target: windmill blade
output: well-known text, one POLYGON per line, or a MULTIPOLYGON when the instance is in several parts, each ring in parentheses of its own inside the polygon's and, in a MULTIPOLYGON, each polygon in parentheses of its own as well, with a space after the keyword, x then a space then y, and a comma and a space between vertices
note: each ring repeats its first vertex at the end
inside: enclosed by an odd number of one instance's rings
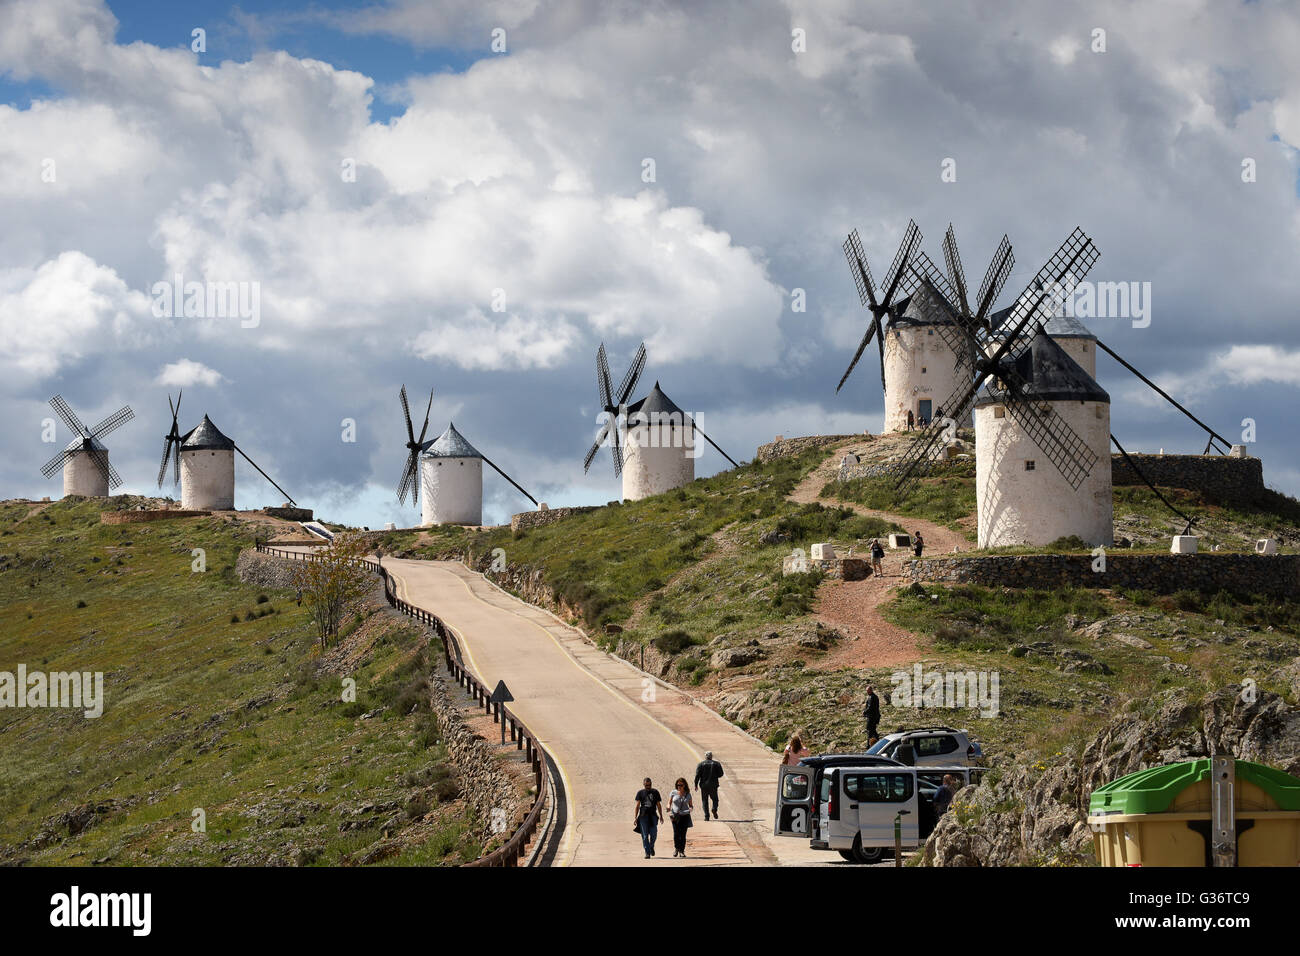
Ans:
POLYGON ((850 233, 843 244, 843 249, 851 271, 863 307, 871 308, 877 306, 873 279, 857 229, 855 228, 850 233))
POLYGON ((400 401, 404 414, 406 429, 408 433, 408 441, 414 443, 414 433, 406 390, 404 384, 401 387, 399 394, 400 401))
POLYGON ((611 418, 606 424, 598 436, 595 442, 586 455, 584 459, 584 474, 589 470, 590 466, 605 441, 613 419, 611 418))
POLYGON ((644 342, 642 342, 639 347, 630 366, 621 383, 617 395, 617 403, 620 408, 626 405, 645 367, 647 360, 647 354, 644 342))
POLYGON ((1057 414, 1050 403, 1041 403, 1026 399, 1017 394, 1020 386, 1013 386, 1011 390, 1004 390, 1001 398, 1008 415, 1016 422, 1053 464, 1074 490, 1078 490, 1097 463, 1098 457, 1063 417, 1057 414))
POLYGON ((1091 240, 1077 226, 1029 284, 1018 299, 1006 323, 1009 333, 995 360, 1001 358, 1019 339, 1030 321, 1034 319, 1045 301, 1070 278, 1077 282, 1085 278, 1100 254, 1091 240))
POLYGON ((612 452, 615 475, 617 477, 621 477, 624 461, 622 448, 619 436, 619 430, 617 426, 617 420, 615 420, 614 425, 610 430, 612 441, 612 452))
POLYGON ((101 448, 91 448, 88 452, 90 458, 105 479, 110 490, 122 486, 122 480, 120 476, 109 462, 106 451, 101 448))
POLYGON ((171 408, 173 417, 173 429, 176 429, 181 401, 183 397, 183 389, 178 391, 178 396, 174 407, 171 403, 170 396, 168 396, 169 406, 171 408))
POLYGON ((426 409, 426 413, 418 441, 418 444, 423 445, 429 421, 432 400, 434 396, 433 390, 431 389, 429 400, 426 409))
POLYGON ((72 410, 61 396, 57 394, 48 401, 72 432, 80 437, 87 437, 88 433, 83 425, 72 410))
POLYGON ((179 437, 174 444, 175 445, 173 457, 174 477, 174 484, 179 484, 181 477, 181 445, 179 437))
POLYGON ((534 504, 534 506, 538 506, 538 501, 508 475, 498 466, 485 456, 483 456, 483 461, 489 465, 534 504))
POLYGON ((699 434, 704 437, 707 442, 725 458, 730 462, 733 467, 739 468, 741 466, 733 459, 715 442, 692 420, 692 425, 699 434))
POLYGON ((134 419, 135 415, 132 409, 128 406, 124 406, 91 429, 91 438, 102 438, 126 423, 134 419))
POLYGON ((954 227, 950 222, 942 244, 945 260, 951 285, 957 297, 955 303, 960 307, 962 315, 969 315, 971 311, 968 301, 965 278, 955 237, 954 227))
POLYGON ((1015 259, 1008 236, 1004 234, 986 273, 978 294, 976 318, 982 323, 1000 294, 1005 283, 1014 265, 1015 259))
MULTIPOLYGON (((396 494, 399 504, 404 504, 408 494, 412 488, 417 469, 417 454, 413 451, 409 456, 397 488, 396 494)), ((418 488, 412 497, 412 504, 415 505, 418 495, 418 488)))
POLYGON ((939 300, 928 297, 915 298, 915 307, 925 319, 929 320, 954 355, 956 367, 963 369, 973 369, 975 354, 982 345, 982 331, 967 315, 953 307, 959 296, 935 265, 924 252, 918 252, 911 266, 918 275, 922 284, 928 284, 939 300))
POLYGON ((63 467, 67 461, 77 449, 65 449, 57 454, 41 468, 41 472, 44 478, 49 478, 63 467))
POLYGON ((885 373, 884 354, 885 349, 884 342, 884 332, 881 326, 879 316, 873 316, 873 325, 877 333, 876 338, 879 354, 879 363, 882 389, 882 393, 887 390, 885 373))
POLYGON ((598 348, 597 357, 597 373, 599 398, 602 408, 606 410, 613 407, 612 388, 608 360, 603 341, 598 348))
POLYGON ((836 390, 837 394, 839 392, 860 359, 865 349, 868 345, 875 334, 879 324, 879 320, 873 316, 873 320, 868 329, 854 355, 849 365, 838 384, 836 390))
POLYGON ((279 491, 290 504, 296 507, 296 502, 264 471, 240 448, 236 444, 235 448, 261 475, 279 491))
POLYGON ((887 274, 886 289, 880 305, 887 306, 893 302, 895 293, 899 291, 900 283, 904 283, 903 294, 908 296, 907 276, 911 275, 908 266, 911 257, 920 245, 921 233, 914 220, 909 220, 909 224, 898 250, 887 274))
POLYGON ((912 443, 901 458, 890 470, 890 474, 896 478, 895 490, 901 494, 906 492, 919 477, 928 470, 929 463, 937 458, 945 446, 948 429, 945 418, 957 422, 964 420, 974 403, 980 389, 990 375, 985 370, 970 384, 962 383, 942 407, 942 417, 937 413, 932 421, 912 443))
MULTIPOLYGON (((164 449, 161 460, 158 474, 157 483, 158 488, 162 488, 165 477, 170 456, 172 451, 173 443, 170 437, 164 439, 164 449)), ((179 452, 177 452, 177 457, 179 460, 179 452)))

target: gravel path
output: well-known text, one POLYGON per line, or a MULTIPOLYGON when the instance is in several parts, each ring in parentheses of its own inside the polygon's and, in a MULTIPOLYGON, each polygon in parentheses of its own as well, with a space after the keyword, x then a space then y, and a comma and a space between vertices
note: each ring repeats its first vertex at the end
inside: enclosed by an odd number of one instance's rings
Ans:
MULTIPOLYGON (((815 670, 880 667, 914 662, 922 657, 921 642, 910 632, 884 619, 878 608, 889 600, 894 588, 909 582, 902 574, 903 562, 913 556, 910 549, 887 549, 882 563, 884 574, 855 582, 828 581, 819 589, 814 612, 818 620, 846 635, 845 640, 808 666, 815 670)), ((821 489, 837 475, 840 460, 845 450, 865 446, 865 439, 856 438, 828 449, 828 458, 810 473, 790 494, 789 499, 800 504, 816 502, 850 508, 858 514, 881 518, 923 535, 928 553, 944 553, 971 548, 970 543, 962 534, 925 520, 871 509, 853 502, 820 497, 821 489)))

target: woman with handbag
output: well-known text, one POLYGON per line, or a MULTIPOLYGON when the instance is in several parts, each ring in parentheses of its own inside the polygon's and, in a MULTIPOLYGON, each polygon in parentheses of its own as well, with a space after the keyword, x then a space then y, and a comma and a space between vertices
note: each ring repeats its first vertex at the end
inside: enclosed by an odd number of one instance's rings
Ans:
POLYGON ((675 783, 674 790, 670 798, 670 819, 672 823, 675 852, 674 857, 686 857, 686 831, 692 826, 691 813, 693 806, 691 793, 685 778, 678 778, 675 783))

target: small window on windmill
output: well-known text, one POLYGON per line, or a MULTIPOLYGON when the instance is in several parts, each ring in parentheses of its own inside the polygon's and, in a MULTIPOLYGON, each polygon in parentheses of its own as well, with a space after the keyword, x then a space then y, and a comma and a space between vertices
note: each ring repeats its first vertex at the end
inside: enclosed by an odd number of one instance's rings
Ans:
POLYGON ((1001 419, 1005 418, 1005 407, 1001 405, 996 405, 993 410, 994 418, 997 419, 1001 419))
POLYGON ((923 366, 921 370, 922 375, 927 373, 927 368, 923 366))
POLYGON ((929 336, 933 336, 934 334, 933 328, 929 330, 927 330, 927 335, 929 336))
POLYGON ((1035 460, 1025 460, 1025 471, 1034 471, 1036 466, 1035 460))
POLYGON ((1095 418, 1099 419, 1103 418, 1103 413, 1102 406, 1098 403, 1095 407, 1095 418))

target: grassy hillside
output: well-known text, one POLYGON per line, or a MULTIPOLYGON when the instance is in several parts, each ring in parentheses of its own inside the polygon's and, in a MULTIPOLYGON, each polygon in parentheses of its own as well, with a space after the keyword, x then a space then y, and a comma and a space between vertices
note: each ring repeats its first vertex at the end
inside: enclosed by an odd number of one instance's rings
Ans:
MULTIPOLYGON (((821 504, 801 505, 786 499, 797 483, 840 452, 825 450, 770 464, 753 464, 651 499, 600 509, 513 537, 506 529, 475 533, 435 528, 417 546, 414 534, 394 537, 393 544, 429 556, 466 548, 478 559, 500 546, 511 564, 537 569, 599 641, 606 623, 623 626, 622 640, 644 642, 669 661, 664 675, 702 695, 730 719, 773 744, 799 729, 821 750, 862 745, 861 702, 867 682, 889 691, 896 667, 827 667, 843 642, 818 627, 817 598, 845 586, 813 575, 780 576, 781 559, 793 549, 828 539, 844 550, 897 527, 890 518, 862 516, 834 502, 856 504, 906 520, 923 517, 971 535, 974 527, 974 463, 960 459, 939 467, 902 499, 883 478, 824 485, 821 504), (746 664, 714 666, 716 649, 758 645, 746 664)), ((1300 652, 1300 603, 1226 595, 1115 593, 1090 590, 1047 591, 930 586, 899 588, 879 607, 884 619, 917 635, 917 657, 929 669, 998 672, 1002 713, 989 720, 972 711, 922 712, 886 706, 885 727, 942 721, 968 727, 1001 761, 1025 754, 1050 755, 1093 732, 1122 701, 1170 688, 1212 689, 1249 675, 1264 688, 1292 693, 1280 665, 1300 652)), ((1185 492, 1168 491, 1175 504, 1196 510, 1204 545, 1245 551, 1262 530, 1282 536, 1285 550, 1294 547, 1296 502, 1274 495, 1257 510, 1225 510, 1185 492)), ((1117 488, 1115 511, 1136 549, 1167 551, 1170 530, 1163 505, 1145 488, 1117 488)), ((865 462, 897 454, 898 441, 862 439, 853 446, 865 462)), ((1050 551, 1088 550, 1062 541, 1050 551)))
POLYGON ((418 630, 382 611, 352 624, 345 640, 322 658, 292 593, 261 590, 241 584, 233 570, 239 550, 253 542, 253 527, 215 517, 125 525, 103 525, 98 518, 104 502, 68 501, 43 507, 19 502, 0 505, 0 670, 103 671, 105 704, 100 718, 88 720, 79 710, 0 709, 4 773, 0 777, 0 862, 134 864, 456 862, 479 855, 419 687, 428 648, 418 630), (357 680, 357 702, 342 702, 342 678, 357 680), (191 831, 194 809, 206 813, 206 834, 191 831), (193 549, 204 549, 207 570, 192 571, 193 549))

